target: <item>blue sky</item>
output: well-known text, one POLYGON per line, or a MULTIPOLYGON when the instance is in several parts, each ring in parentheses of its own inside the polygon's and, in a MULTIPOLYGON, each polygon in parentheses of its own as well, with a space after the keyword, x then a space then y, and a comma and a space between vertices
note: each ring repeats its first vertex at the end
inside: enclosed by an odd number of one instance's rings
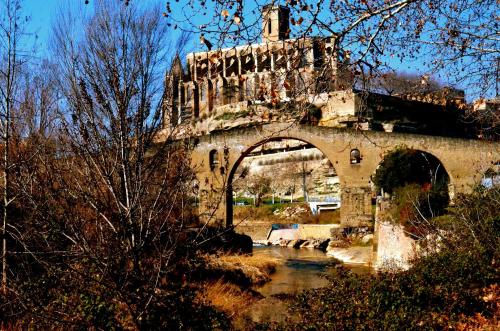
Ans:
MULTIPOLYGON (((50 40, 52 22, 56 18, 58 13, 62 6, 70 4, 75 4, 80 6, 82 11, 92 11, 92 2, 95 0, 90 0, 90 5, 84 5, 84 0, 23 0, 23 6, 25 14, 31 18, 27 27, 27 32, 32 33, 37 36, 36 45, 36 52, 40 58, 49 57, 48 48, 48 44, 50 40)), ((204 20, 209 20, 214 17, 200 15, 194 10, 180 4, 187 2, 171 0, 170 3, 175 17, 182 18, 186 12, 188 17, 191 12, 192 23, 196 25, 203 23, 204 20)), ((395 68, 401 71, 414 72, 423 67, 418 59, 412 62, 406 61, 404 63, 389 60, 395 68)), ((163 6, 168 1, 162 0, 141 0, 140 4, 161 4, 163 6)), ((203 48, 199 43, 197 36, 194 36, 191 47, 187 47, 192 50, 198 50, 203 48)), ((159 15, 162 15, 162 10, 160 10, 159 15)), ((266 0, 258 0, 261 3, 266 0)))
MULTIPOLYGON (((42 57, 47 55, 47 50, 50 39, 52 22, 56 18, 61 7, 68 4, 74 4, 81 5, 82 11, 92 11, 92 0, 90 0, 90 5, 84 5, 84 0, 22 0, 22 7, 26 15, 30 17, 26 32, 37 36, 36 46, 38 54, 42 57)), ((157 0, 141 0, 142 3, 153 3, 151 4, 161 3, 157 0)), ((177 3, 173 0, 172 8, 177 3)))
MULTIPOLYGON (((51 26, 53 18, 56 16, 58 9, 64 0, 24 0, 23 7, 26 14, 32 19, 30 20, 27 28, 27 32, 34 33, 38 36, 37 45, 37 50, 42 54, 46 52, 47 44, 49 39, 51 26)), ((68 0, 71 1, 80 1, 78 0, 68 0)))

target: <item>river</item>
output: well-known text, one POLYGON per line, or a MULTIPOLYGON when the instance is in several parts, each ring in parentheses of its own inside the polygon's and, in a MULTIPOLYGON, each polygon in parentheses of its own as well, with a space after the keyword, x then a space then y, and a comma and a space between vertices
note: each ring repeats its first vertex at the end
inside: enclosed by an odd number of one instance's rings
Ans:
MULTIPOLYGON (((260 255, 272 257, 280 261, 275 272, 271 277, 271 281, 255 289, 266 297, 281 293, 294 294, 304 290, 326 286, 328 282, 324 275, 330 273, 332 269, 338 262, 333 258, 328 256, 323 252, 317 249, 308 249, 306 248, 296 249, 288 247, 270 246, 256 246, 253 253, 256 257, 260 255)), ((366 273, 370 272, 371 268, 367 266, 359 265, 345 265, 357 273, 366 273)))
MULTIPOLYGON (((270 246, 260 246, 254 247, 253 254, 257 256, 261 255, 271 257, 280 261, 270 281, 263 285, 254 289, 265 297, 249 307, 245 314, 246 318, 253 320, 255 322, 284 322, 288 315, 287 305, 280 299, 274 295, 283 293, 288 294, 295 294, 308 289, 319 288, 327 285, 328 282, 324 275, 331 273, 338 261, 319 250, 306 248, 296 249, 288 247, 270 246)), ((349 265, 343 264, 357 273, 368 273, 372 270, 370 267, 362 265, 349 265)))

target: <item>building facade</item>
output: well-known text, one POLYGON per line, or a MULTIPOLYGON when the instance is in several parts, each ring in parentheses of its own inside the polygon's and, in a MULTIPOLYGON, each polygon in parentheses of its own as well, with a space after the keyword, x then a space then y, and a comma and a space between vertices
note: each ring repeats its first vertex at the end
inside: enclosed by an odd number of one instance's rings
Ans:
MULTIPOLYGON (((465 125, 462 116, 466 105, 463 91, 445 88, 427 93, 411 93, 393 96, 355 89, 347 54, 338 49, 335 36, 290 39, 290 11, 286 6, 262 6, 262 20, 261 43, 190 53, 184 62, 177 56, 166 79, 167 102, 163 121, 165 130, 180 136, 208 134, 215 131, 274 122, 297 122, 323 126, 344 128, 349 127, 364 130, 403 132, 445 136, 475 137, 475 131, 465 125)), ((210 49, 212 45, 203 36, 199 39, 210 49)))
POLYGON ((290 29, 289 22, 289 8, 282 6, 273 6, 269 5, 262 8, 262 43, 238 46, 231 48, 189 53, 184 67, 181 60, 177 57, 167 78, 168 86, 172 93, 170 109, 173 109, 165 121, 171 126, 176 126, 190 120, 212 116, 223 106, 234 105, 240 109, 252 104, 278 103, 295 98, 299 95, 311 95, 342 89, 351 88, 352 82, 346 64, 341 55, 334 51, 335 36, 322 38, 316 37, 296 39, 288 39, 290 29))

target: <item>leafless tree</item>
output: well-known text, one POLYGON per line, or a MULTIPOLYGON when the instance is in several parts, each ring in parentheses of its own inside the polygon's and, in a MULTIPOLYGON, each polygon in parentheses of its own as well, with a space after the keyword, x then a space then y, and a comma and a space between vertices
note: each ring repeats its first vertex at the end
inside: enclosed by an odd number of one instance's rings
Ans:
POLYGON ((289 8, 291 25, 290 38, 298 39, 315 35, 336 37, 337 50, 345 50, 355 76, 367 71, 366 79, 378 76, 402 64, 410 64, 424 75, 439 74, 450 83, 473 88, 474 95, 491 96, 495 93, 498 78, 499 48, 497 15, 498 7, 496 0, 422 0, 374 0, 364 1, 354 0, 336 1, 310 0, 281 2, 277 1, 237 2, 227 0, 212 2, 199 0, 182 3, 190 10, 177 11, 173 5, 167 3, 165 15, 171 24, 202 34, 216 46, 254 43, 258 41, 261 27, 261 7, 268 4, 283 5, 289 8))
POLYGON ((14 119, 14 110, 18 101, 22 69, 26 61, 25 55, 22 51, 24 34, 23 27, 23 22, 21 14, 21 2, 18 0, 5 0, 0 2, 0 132, 3 150, 2 162, 1 166, 3 211, 2 220, 2 248, 1 252, 2 266, 2 291, 5 293, 7 289, 7 254, 8 250, 7 243, 9 220, 9 208, 14 198, 11 193, 11 172, 13 164, 11 150, 12 136, 12 130, 14 119))
POLYGON ((402 72, 386 72, 366 83, 370 84, 364 87, 371 91, 391 95, 399 95, 421 93, 430 93, 442 88, 441 84, 432 78, 419 76, 421 75, 402 72))
POLYGON ((119 296, 131 307, 130 312, 135 323, 139 323, 158 291, 159 280, 171 264, 180 234, 185 225, 192 174, 188 154, 182 144, 173 144, 169 137, 159 140, 165 96, 163 92, 163 77, 172 54, 168 28, 157 14, 158 8, 147 9, 140 6, 125 6, 115 1, 101 0, 94 3, 94 13, 86 19, 70 9, 61 15, 54 27, 54 57, 56 61, 58 84, 64 98, 64 108, 60 111, 61 127, 61 157, 54 166, 58 184, 64 188, 64 197, 76 203, 73 212, 67 215, 67 227, 64 235, 71 243, 73 254, 78 253, 78 260, 68 260, 69 270, 74 273, 73 280, 81 279, 92 284, 99 284, 119 296), (95 272, 82 275, 77 270, 84 255, 95 272), (131 287, 145 284, 144 293, 137 295, 131 287))
POLYGON ((260 204, 263 196, 270 191, 270 186, 271 178, 265 174, 256 173, 250 175, 246 178, 247 182, 246 189, 250 194, 254 196, 254 204, 257 208, 260 204))

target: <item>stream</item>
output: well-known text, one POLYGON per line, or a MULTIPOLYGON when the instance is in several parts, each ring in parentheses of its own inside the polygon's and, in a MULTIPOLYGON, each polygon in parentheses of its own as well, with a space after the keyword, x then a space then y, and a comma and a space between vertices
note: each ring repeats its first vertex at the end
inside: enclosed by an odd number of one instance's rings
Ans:
MULTIPOLYGON (((282 261, 278 265, 275 272, 271 277, 271 281, 255 289, 264 296, 267 297, 280 293, 295 294, 304 290, 322 287, 327 285, 328 281, 322 276, 331 272, 336 263, 335 259, 326 255, 325 253, 317 249, 308 249, 306 248, 296 249, 288 247, 270 246, 264 246, 260 247, 254 247, 253 255, 257 256, 261 255, 271 257, 282 261)), ((371 268, 363 265, 345 265, 356 273, 367 273, 371 272, 371 268)))
MULTIPOLYGON (((319 250, 306 248, 296 249, 288 247, 270 246, 261 246, 259 247, 254 247, 253 254, 257 256, 268 256, 279 260, 283 263, 278 263, 276 271, 271 277, 271 281, 259 287, 253 288, 257 291, 262 294, 265 298, 250 306, 246 314, 248 318, 256 322, 283 322, 288 315, 287 306, 284 302, 273 295, 282 293, 289 294, 295 294, 305 290, 327 286, 328 282, 323 275, 333 272, 333 269, 337 262, 334 258, 328 256, 323 252, 319 250)), ((373 272, 370 267, 362 265, 352 265, 344 264, 353 271, 360 274, 373 272)))

